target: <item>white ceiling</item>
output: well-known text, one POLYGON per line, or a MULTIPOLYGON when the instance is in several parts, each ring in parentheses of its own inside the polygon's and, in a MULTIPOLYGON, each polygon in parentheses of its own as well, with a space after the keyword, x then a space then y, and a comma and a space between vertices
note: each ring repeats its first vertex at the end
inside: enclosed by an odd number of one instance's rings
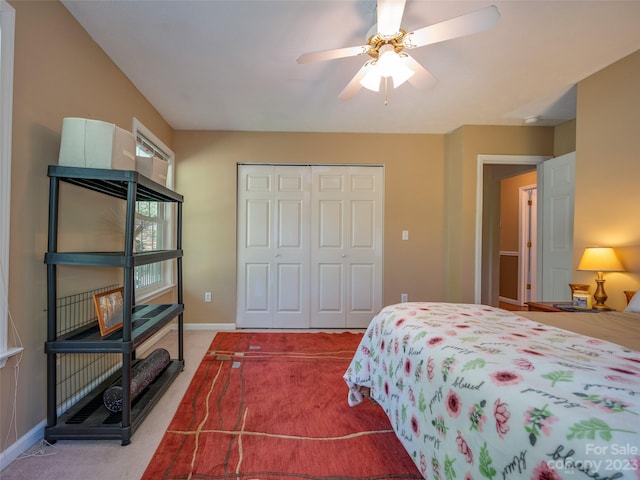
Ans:
POLYGON ((63 0, 64 5, 174 129, 277 131, 416 133, 447 133, 463 124, 522 125, 524 117, 540 115, 539 125, 554 125, 575 117, 576 83, 606 66, 640 49, 640 0, 613 1, 544 1, 484 0, 450 1, 408 0, 402 24, 408 32, 494 3, 502 15, 496 27, 489 31, 411 50, 410 54, 439 80, 435 87, 421 92, 408 83, 389 93, 389 104, 384 106, 384 94, 362 89, 352 100, 340 101, 338 95, 369 57, 365 55, 310 64, 298 64, 295 59, 303 53, 365 44, 367 32, 375 24, 376 0, 133 0, 63 0))

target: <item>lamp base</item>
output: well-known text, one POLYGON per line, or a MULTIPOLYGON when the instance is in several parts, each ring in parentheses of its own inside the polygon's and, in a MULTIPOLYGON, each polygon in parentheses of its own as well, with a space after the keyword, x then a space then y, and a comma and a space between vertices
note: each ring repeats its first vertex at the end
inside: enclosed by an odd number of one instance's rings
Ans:
POLYGON ((605 280, 601 278, 596 279, 597 286, 596 290, 593 296, 595 303, 592 308, 595 310, 607 311, 612 309, 605 304, 608 297, 604 289, 604 284, 605 280))

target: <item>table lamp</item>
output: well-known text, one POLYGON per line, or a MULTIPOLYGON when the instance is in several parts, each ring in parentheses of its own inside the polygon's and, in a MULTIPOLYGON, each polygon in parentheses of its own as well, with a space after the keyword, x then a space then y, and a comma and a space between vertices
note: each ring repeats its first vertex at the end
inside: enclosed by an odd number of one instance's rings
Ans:
POLYGON ((608 298, 604 289, 604 285, 603 272, 623 271, 624 269, 613 248, 607 247, 590 247, 585 249, 578 266, 578 271, 594 271, 598 273, 596 279, 597 287, 593 297, 596 302, 592 307, 596 310, 611 310, 605 303, 608 298))

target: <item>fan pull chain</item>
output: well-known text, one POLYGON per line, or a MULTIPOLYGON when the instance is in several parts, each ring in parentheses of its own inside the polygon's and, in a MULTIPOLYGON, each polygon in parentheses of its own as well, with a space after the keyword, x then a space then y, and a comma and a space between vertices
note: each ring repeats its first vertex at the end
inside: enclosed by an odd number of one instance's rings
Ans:
POLYGON ((388 104, 388 77, 383 77, 384 79, 384 97, 385 95, 384 101, 384 105, 387 106, 388 104))

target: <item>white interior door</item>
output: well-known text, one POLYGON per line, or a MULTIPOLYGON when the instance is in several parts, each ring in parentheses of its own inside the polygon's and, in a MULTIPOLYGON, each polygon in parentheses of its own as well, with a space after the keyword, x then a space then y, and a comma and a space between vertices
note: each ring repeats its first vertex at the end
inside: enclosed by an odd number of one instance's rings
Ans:
POLYGON ((542 197, 541 202, 542 229, 540 229, 542 253, 539 275, 540 282, 538 292, 541 301, 566 301, 570 299, 570 290, 568 285, 571 281, 573 269, 573 236, 575 157, 575 151, 543 162, 540 166, 542 170, 539 174, 539 188, 542 197))
POLYGON ((383 167, 240 165, 238 171, 238 277, 237 326, 243 328, 365 328, 382 305, 383 167))
POLYGON ((309 277, 310 193, 308 168, 298 166, 240 165, 238 175, 238 293, 237 322, 239 327, 266 328, 309 328, 309 277))
POLYGON ((518 297, 520 306, 524 306, 526 302, 533 301, 537 298, 537 252, 538 248, 537 227, 537 185, 520 187, 519 242, 519 254, 520 258, 519 267, 519 280, 518 297))
POLYGON ((311 305, 312 313, 311 326, 317 328, 365 328, 375 313, 382 307, 382 268, 383 172, 382 167, 355 167, 313 166, 312 171, 312 198, 311 221, 312 226, 311 263, 311 305))

